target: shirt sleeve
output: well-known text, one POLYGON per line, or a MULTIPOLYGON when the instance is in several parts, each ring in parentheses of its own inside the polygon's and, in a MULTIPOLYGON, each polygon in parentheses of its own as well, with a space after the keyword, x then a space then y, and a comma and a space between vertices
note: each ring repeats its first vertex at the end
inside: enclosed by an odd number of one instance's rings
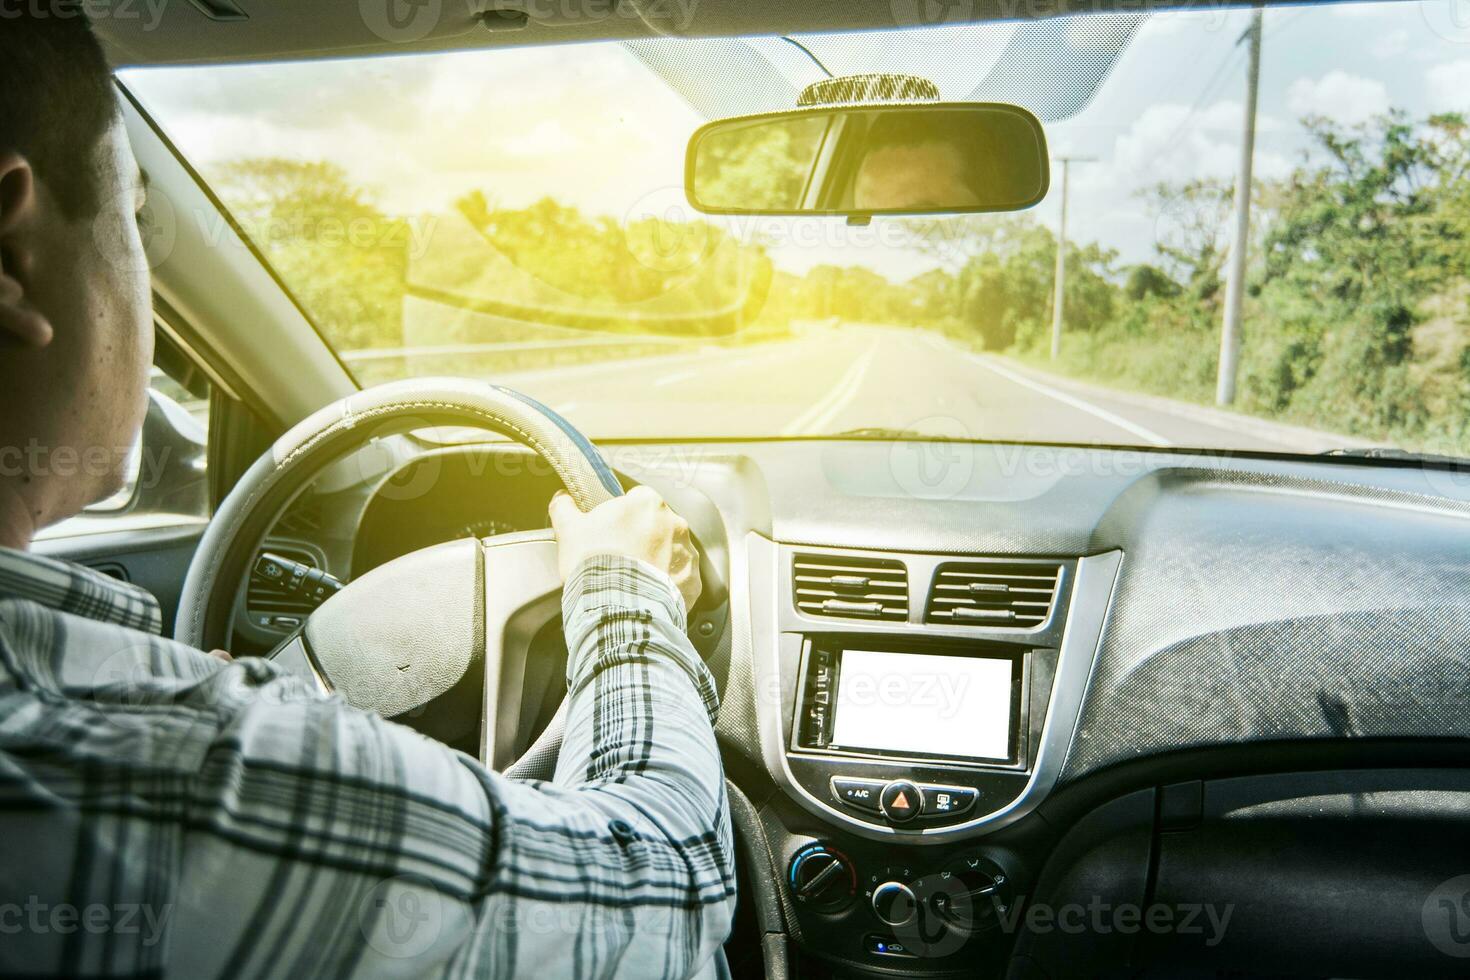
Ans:
POLYGON ((704 969, 728 934, 734 909, 735 877, 728 807, 712 719, 717 703, 712 677, 684 633, 684 604, 667 576, 632 559, 598 555, 579 568, 563 590, 569 690, 566 732, 554 780, 511 780, 428 738, 332 699, 305 695, 305 686, 265 664, 239 661, 218 673, 258 687, 212 743, 191 803, 182 862, 186 879, 173 926, 183 935, 218 936, 215 943, 182 943, 205 959, 175 967, 208 969, 210 951, 248 956, 243 970, 394 975, 585 977, 683 977, 704 969), (247 933, 271 939, 246 943, 247 933))

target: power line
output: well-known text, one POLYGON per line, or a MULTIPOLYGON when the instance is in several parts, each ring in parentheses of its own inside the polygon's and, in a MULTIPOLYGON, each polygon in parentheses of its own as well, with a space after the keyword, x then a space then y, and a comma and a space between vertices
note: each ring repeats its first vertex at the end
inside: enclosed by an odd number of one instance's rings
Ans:
MULTIPOLYGON (((1164 145, 1172 144, 1186 129, 1191 120, 1211 97, 1217 94, 1217 89, 1229 76, 1247 50, 1240 42, 1246 40, 1250 32, 1249 27, 1236 42, 1206 83, 1200 94, 1180 122, 1165 141, 1164 145)), ((1312 11, 1309 6, 1293 11, 1283 17, 1273 16, 1272 32, 1274 37, 1278 37, 1312 11)))
POLYGON ((1226 56, 1205 86, 1196 100, 1164 142, 1165 146, 1171 145, 1186 129, 1190 121, 1199 111, 1207 100, 1215 95, 1217 86, 1227 78, 1227 69, 1232 68, 1239 59, 1242 50, 1236 45, 1226 56))

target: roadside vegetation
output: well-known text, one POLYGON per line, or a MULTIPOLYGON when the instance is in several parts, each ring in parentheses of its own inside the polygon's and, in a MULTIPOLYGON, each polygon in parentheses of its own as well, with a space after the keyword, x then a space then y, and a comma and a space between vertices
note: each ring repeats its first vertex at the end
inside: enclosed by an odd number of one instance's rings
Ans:
MULTIPOLYGON (((1156 221, 1156 252, 1149 262, 1128 266, 1101 244, 1069 242, 1062 357, 1049 360, 1055 235, 1025 214, 907 223, 912 243, 935 259, 936 269, 901 284, 861 266, 818 266, 799 277, 772 267, 758 233, 740 241, 707 223, 644 218, 627 224, 546 200, 525 208, 498 208, 490 191, 467 194, 447 218, 476 241, 474 248, 424 223, 441 219, 391 216, 331 165, 267 159, 238 162, 211 179, 327 334, 344 350, 405 345, 404 299, 426 285, 491 303, 502 318, 519 310, 532 331, 539 313, 574 329, 645 334, 660 316, 662 330, 748 342, 779 337, 805 321, 882 323, 940 330, 963 343, 1097 383, 1209 404, 1214 394, 1233 188, 1215 180, 1157 185, 1138 202, 1156 221)), ((1396 112, 1350 129, 1320 118, 1303 120, 1313 148, 1289 177, 1255 184, 1237 411, 1418 450, 1470 456, 1470 129, 1458 114, 1415 120, 1396 112)))

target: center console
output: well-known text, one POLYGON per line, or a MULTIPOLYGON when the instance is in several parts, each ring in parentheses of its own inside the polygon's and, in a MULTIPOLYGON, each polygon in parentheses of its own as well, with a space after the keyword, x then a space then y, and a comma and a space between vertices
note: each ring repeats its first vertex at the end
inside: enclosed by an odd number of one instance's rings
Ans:
POLYGON ((847 963, 912 972, 944 971, 975 960, 977 947, 998 944, 1015 895, 1024 893, 1026 871, 1002 848, 985 845, 985 836, 1031 812, 1055 783, 1075 727, 1120 558, 1117 553, 1081 558, 978 558, 795 546, 755 539, 750 546, 758 712, 763 759, 786 796, 807 814, 782 848, 790 897, 806 948, 847 963))
POLYGON ((1056 663, 1056 650, 959 641, 818 633, 801 635, 800 674, 785 762, 797 786, 864 825, 904 834, 933 832, 976 822, 1016 799, 1024 789, 1033 746, 1032 718, 1044 715, 1056 663))

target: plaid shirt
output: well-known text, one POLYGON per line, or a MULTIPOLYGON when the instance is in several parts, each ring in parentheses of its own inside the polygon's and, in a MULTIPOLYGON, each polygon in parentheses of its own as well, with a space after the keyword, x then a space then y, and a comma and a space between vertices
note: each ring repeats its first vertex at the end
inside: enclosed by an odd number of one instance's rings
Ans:
POLYGON ((319 692, 266 660, 250 658, 227 664, 157 635, 160 611, 150 594, 79 566, 0 548, 0 975, 391 976, 676 977, 715 971, 715 953, 731 927, 735 883, 727 801, 711 720, 717 704, 712 678, 683 633, 684 607, 667 577, 641 562, 603 557, 584 564, 563 590, 570 698, 565 740, 552 782, 509 780, 443 745, 319 692))

